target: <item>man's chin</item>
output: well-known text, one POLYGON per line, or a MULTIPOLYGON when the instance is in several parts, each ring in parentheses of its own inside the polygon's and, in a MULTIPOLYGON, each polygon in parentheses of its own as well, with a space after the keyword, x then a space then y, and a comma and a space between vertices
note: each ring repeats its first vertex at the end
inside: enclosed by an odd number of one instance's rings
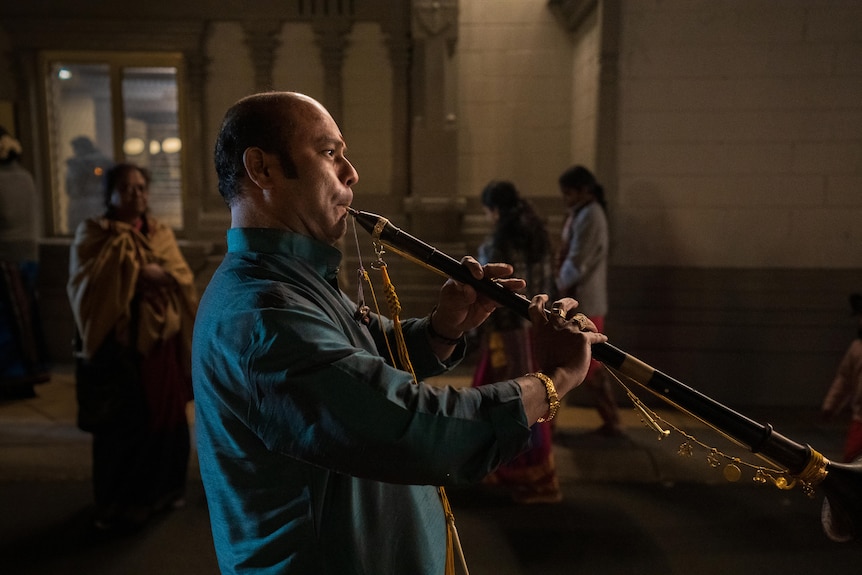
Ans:
POLYGON ((330 244, 334 245, 343 239, 347 232, 348 227, 347 222, 347 216, 342 217, 332 229, 332 234, 330 244))

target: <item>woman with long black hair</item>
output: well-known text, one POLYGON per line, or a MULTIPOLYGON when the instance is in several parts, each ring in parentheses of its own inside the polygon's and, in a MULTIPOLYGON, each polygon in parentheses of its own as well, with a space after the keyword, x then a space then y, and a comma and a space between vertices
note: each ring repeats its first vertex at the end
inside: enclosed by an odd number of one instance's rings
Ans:
MULTIPOLYGON (((553 282, 550 241, 545 225, 528 201, 522 198, 514 184, 508 181, 491 181, 482 191, 481 200, 486 213, 493 224, 493 230, 479 248, 477 258, 481 263, 504 262, 514 266, 514 276, 526 280, 524 295, 529 297, 538 293, 552 293, 553 282)), ((481 356, 474 375, 473 385, 477 386, 516 377, 543 369, 537 364, 529 322, 513 311, 505 308, 498 308, 481 328, 481 356)), ((556 502, 562 500, 552 450, 552 428, 550 422, 540 422, 531 427, 531 447, 511 462, 500 467, 486 479, 486 483, 499 485, 510 493, 514 501, 521 503, 556 502)))

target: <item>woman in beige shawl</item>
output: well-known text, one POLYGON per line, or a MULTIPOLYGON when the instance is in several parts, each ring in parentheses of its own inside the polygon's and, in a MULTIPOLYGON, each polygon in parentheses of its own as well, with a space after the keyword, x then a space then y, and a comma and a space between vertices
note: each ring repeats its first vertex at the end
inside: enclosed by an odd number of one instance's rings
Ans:
POLYGON ((150 179, 148 171, 132 164, 119 164, 108 171, 105 178, 105 215, 83 221, 77 228, 70 256, 70 275, 67 290, 76 323, 78 348, 76 370, 80 428, 93 433, 93 477, 97 528, 127 528, 140 526, 153 512, 182 503, 190 450, 186 405, 191 399, 190 372, 190 343, 197 301, 192 272, 181 253, 172 230, 147 214, 150 179))

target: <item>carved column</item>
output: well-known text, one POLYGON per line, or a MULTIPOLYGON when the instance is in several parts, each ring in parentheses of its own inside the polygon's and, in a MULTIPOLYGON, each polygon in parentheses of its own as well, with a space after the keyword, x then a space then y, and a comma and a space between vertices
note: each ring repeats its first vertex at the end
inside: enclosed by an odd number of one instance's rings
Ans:
POLYGON ((386 43, 392 68, 392 164, 391 189, 395 195, 406 195, 410 188, 410 85, 411 41, 409 35, 409 30, 401 27, 395 27, 391 30, 386 30, 386 43))
POLYGON ((255 90, 259 92, 266 91, 273 89, 273 69, 276 50, 280 44, 279 35, 283 21, 275 19, 251 19, 243 22, 243 28, 245 35, 245 42, 249 49, 251 60, 254 70, 255 90))
POLYGON ((618 190, 618 164, 619 120, 619 48, 621 29, 621 0, 603 0, 600 4, 599 20, 601 28, 599 63, 599 87, 596 135, 596 172, 607 189, 618 190))
POLYGON ((411 150, 411 194, 405 204, 412 230, 433 242, 444 242, 461 237, 461 226, 466 200, 457 195, 457 139, 455 105, 455 78, 452 61, 458 30, 458 0, 412 0, 412 29, 414 41, 413 75, 414 85, 412 105, 413 115, 411 150))
POLYGON ((184 229, 186 234, 196 238, 200 229, 202 212, 223 211, 224 202, 217 192, 213 194, 214 187, 210 172, 204 170, 211 150, 204 144, 206 99, 205 88, 210 60, 205 54, 205 47, 210 27, 205 25, 201 30, 197 49, 184 52, 187 85, 186 92, 187 99, 181 116, 184 127, 184 154, 185 164, 183 168, 187 196, 183 203, 184 229))
POLYGON ((316 42, 320 50, 324 71, 324 88, 323 103, 339 125, 343 120, 343 66, 346 50, 349 43, 348 36, 352 26, 352 18, 346 15, 339 14, 334 16, 322 15, 314 18, 313 27, 316 42))
POLYGON ((596 114, 595 155, 595 173, 607 190, 616 190, 618 179, 618 156, 619 60, 621 25, 621 0, 548 0, 548 7, 552 11, 566 31, 574 35, 583 33, 581 28, 593 14, 597 13, 597 24, 600 40, 599 49, 598 94, 596 114))
POLYGON ((12 64, 12 53, 4 32, 0 29, 0 100, 5 100, 11 102, 15 100, 17 87, 17 81, 13 73, 12 64))

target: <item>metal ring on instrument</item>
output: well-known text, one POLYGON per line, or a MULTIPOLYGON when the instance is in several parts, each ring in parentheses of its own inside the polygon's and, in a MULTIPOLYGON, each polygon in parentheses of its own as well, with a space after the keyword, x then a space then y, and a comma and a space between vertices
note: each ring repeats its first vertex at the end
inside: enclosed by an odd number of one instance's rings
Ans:
POLYGON ((590 327, 589 319, 585 315, 581 313, 576 313, 570 320, 578 324, 579 330, 583 331, 587 331, 590 327))
POLYGON ((567 312, 562 306, 561 302, 555 302, 552 306, 551 312, 555 314, 562 318, 563 320, 567 320, 567 312))

